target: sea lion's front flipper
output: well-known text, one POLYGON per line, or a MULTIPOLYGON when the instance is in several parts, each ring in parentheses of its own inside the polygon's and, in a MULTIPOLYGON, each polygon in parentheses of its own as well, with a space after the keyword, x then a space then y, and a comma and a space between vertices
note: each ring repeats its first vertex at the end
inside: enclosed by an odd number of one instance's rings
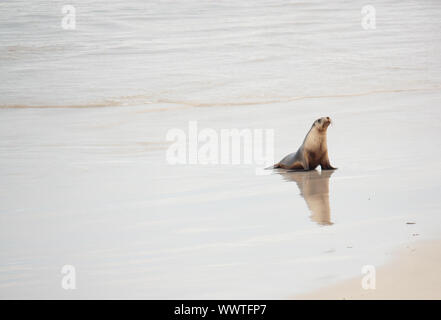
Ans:
POLYGON ((321 169, 324 170, 335 170, 339 168, 332 167, 331 165, 329 165, 325 166, 321 165, 321 169))
POLYGON ((320 164, 322 170, 336 170, 337 168, 332 167, 330 164, 330 162, 328 156, 326 155, 322 160, 320 164))

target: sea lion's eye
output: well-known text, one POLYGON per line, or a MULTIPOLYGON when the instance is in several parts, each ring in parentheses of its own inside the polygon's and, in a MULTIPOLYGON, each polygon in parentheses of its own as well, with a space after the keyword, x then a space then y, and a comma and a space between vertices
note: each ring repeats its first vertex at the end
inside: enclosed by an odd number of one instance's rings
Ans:
POLYGON ((319 118, 318 123, 321 123, 321 119, 320 120, 319 118))

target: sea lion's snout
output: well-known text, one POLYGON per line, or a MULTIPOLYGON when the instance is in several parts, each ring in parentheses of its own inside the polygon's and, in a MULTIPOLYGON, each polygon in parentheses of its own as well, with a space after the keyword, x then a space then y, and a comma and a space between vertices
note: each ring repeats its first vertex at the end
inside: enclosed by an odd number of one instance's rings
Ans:
POLYGON ((326 130, 328 126, 332 123, 332 121, 330 117, 324 117, 317 119, 315 122, 315 124, 320 131, 326 130))

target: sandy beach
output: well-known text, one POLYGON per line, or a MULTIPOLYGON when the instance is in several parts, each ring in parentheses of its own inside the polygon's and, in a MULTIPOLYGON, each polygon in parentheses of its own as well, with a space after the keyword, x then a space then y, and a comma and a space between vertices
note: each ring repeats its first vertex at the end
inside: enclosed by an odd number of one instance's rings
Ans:
POLYGON ((441 3, 434 1, 386 1, 376 4, 377 26, 366 30, 361 23, 364 1, 200 1, 79 1, 76 5, 76 29, 62 29, 62 2, 17 0, 0 4, 0 200, 0 299, 172 299, 413 298, 439 299, 439 254, 441 234, 441 173, 439 169, 441 121, 441 3), (333 119, 327 134, 330 163, 339 170, 290 173, 274 170, 265 175, 256 174, 256 163, 170 163, 168 153, 173 144, 167 137, 174 129, 189 135, 192 124, 217 136, 224 130, 272 131, 275 161, 297 150, 315 119, 328 116, 333 119), (377 268, 377 289, 373 292, 359 291, 361 269, 368 264, 377 268), (63 286, 64 266, 75 268, 76 288, 69 291, 63 286))
POLYGON ((393 261, 379 268, 376 272, 376 282, 375 289, 362 289, 362 278, 364 274, 356 278, 306 294, 293 297, 297 299, 358 300, 381 300, 388 299, 413 300, 417 299, 430 300, 437 300, 441 299, 441 281, 439 274, 441 267, 441 241, 431 241, 427 242, 419 242, 403 245, 395 253, 393 261))
POLYGON ((440 129, 438 105, 441 104, 441 95, 438 91, 389 93, 329 99, 325 105, 320 99, 310 99, 296 103, 274 104, 270 115, 264 105, 235 107, 187 108, 144 113, 145 107, 82 109, 2 109, 1 142, 2 208, 1 225, 2 297, 87 298, 283 298, 308 292, 359 276, 362 265, 380 266, 389 262, 395 249, 413 241, 437 239, 440 225, 439 172, 436 168, 441 151, 428 136, 436 137, 440 129), (300 143, 312 120, 328 112, 331 106, 334 125, 327 131, 331 162, 340 169, 329 173, 317 171, 296 175, 275 172, 270 175, 256 176, 253 165, 169 165, 164 158, 169 143, 164 138, 170 126, 186 130, 189 120, 198 119, 200 127, 221 128, 266 127, 275 126, 275 155, 280 158, 300 143), (68 263, 77 267, 78 289, 66 292, 60 288, 60 268, 68 263), (364 104, 363 110, 352 108, 364 104))

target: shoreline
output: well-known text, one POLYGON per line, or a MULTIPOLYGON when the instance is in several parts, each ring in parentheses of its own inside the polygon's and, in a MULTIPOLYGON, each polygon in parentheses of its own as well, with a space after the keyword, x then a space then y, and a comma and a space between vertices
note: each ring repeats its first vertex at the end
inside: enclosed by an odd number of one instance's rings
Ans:
POLYGON ((395 299, 406 300, 410 299, 425 300, 427 299, 432 300, 441 299, 441 279, 439 275, 441 268, 441 240, 422 240, 401 245, 394 252, 392 260, 387 263, 376 268, 375 289, 363 289, 361 284, 362 280, 366 275, 360 272, 360 276, 339 282, 335 284, 304 294, 296 295, 291 299, 304 300, 314 299, 323 300, 377 300, 395 299))

